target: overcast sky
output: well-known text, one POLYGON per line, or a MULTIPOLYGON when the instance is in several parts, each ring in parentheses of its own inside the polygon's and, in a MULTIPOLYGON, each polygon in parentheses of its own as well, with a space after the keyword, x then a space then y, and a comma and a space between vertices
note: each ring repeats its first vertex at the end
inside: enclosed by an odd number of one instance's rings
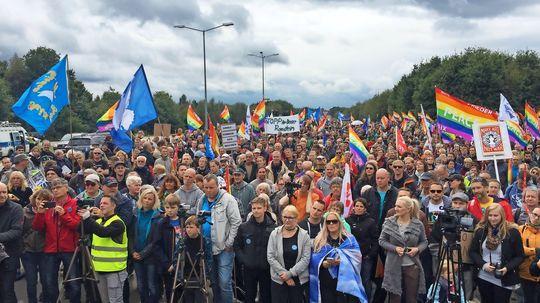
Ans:
POLYGON ((203 83, 202 39, 201 33, 173 28, 176 23, 203 28, 231 21, 236 25, 206 33, 208 96, 230 103, 239 102, 253 103, 261 98, 261 77, 260 60, 246 54, 262 51, 281 54, 266 61, 266 96, 272 99, 285 99, 297 106, 349 106, 391 87, 416 64, 435 55, 443 56, 462 51, 465 47, 478 46, 509 52, 527 49, 538 51, 540 47, 540 1, 524 0, 416 0, 313 1, 257 0, 252 1, 140 0, 73 0, 69 1, 53 0, 10 1, 0 9, 0 58, 7 59, 15 53, 22 55, 32 48, 44 45, 70 57, 70 66, 93 94, 99 94, 111 87, 122 92, 140 64, 144 64, 152 91, 164 90, 172 94, 176 100, 183 93, 191 99, 204 98, 203 83))

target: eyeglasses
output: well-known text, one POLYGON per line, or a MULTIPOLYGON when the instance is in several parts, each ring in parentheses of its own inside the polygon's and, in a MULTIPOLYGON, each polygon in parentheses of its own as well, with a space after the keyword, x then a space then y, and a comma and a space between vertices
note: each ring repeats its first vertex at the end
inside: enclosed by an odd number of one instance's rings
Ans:
POLYGON ((88 186, 94 186, 98 184, 91 182, 90 182, 85 182, 85 185, 88 186))
POLYGON ((286 221, 291 221, 296 219, 296 217, 283 216, 283 220, 286 221))
POLYGON ((332 225, 340 223, 338 222, 340 221, 336 219, 334 220, 326 220, 327 225, 332 225))
POLYGON ((430 190, 431 193, 442 193, 442 190, 430 190))

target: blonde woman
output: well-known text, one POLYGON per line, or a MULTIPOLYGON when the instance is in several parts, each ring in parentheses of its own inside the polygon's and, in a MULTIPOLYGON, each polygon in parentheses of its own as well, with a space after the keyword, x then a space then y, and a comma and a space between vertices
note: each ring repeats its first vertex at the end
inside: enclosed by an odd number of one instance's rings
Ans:
POLYGON ((397 199, 395 206, 395 215, 386 219, 382 226, 382 230, 379 239, 379 244, 386 252, 386 257, 384 269, 384 275, 382 287, 389 293, 389 303, 400 303, 402 295, 405 303, 417 303, 417 293, 426 294, 423 268, 418 255, 427 248, 427 241, 423 225, 418 218, 418 204, 413 199, 404 196, 397 199))
POLYGON ((159 238, 159 233, 160 211, 159 213, 160 201, 157 192, 152 188, 142 191, 136 204, 136 217, 134 221, 135 225, 131 241, 133 244, 130 253, 134 261, 134 266, 136 274, 139 293, 142 302, 158 302, 160 294, 158 269, 160 265, 158 244, 159 238))
POLYGON ((361 263, 362 259, 359 246, 355 238, 345 229, 339 213, 330 210, 327 214, 323 227, 314 240, 313 249, 310 265, 310 302, 355 302, 359 300, 362 302, 367 302, 367 297, 361 279, 361 263), (338 281, 354 281, 354 283, 338 283, 338 281))
POLYGON ((477 280, 481 298, 481 302, 509 302, 513 290, 519 288, 520 278, 519 279, 518 269, 525 257, 523 245, 520 233, 515 224, 507 221, 503 207, 499 203, 495 203, 487 207, 475 231, 469 252, 469 255, 479 271, 477 280))
POLYGON ((270 236, 267 248, 267 260, 270 266, 272 303, 293 302, 303 302, 303 287, 309 280, 309 272, 308 268, 310 260, 311 248, 311 241, 307 232, 298 226, 299 211, 292 205, 288 205, 283 209, 282 214, 283 225, 273 230, 270 236))
POLYGON ((9 180, 7 185, 8 189, 9 199, 19 204, 24 207, 30 203, 30 198, 33 192, 31 188, 28 185, 26 177, 22 173, 18 171, 14 171, 9 175, 9 180))

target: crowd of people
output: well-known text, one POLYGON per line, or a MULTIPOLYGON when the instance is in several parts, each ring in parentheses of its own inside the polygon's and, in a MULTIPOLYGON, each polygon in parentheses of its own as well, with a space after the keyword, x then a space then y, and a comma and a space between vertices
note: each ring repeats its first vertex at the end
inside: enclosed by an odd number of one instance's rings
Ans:
POLYGON ((249 140, 240 140, 237 150, 221 150, 211 159, 204 143, 202 131, 187 132, 180 129, 170 137, 147 138, 141 131, 134 137, 134 149, 129 153, 118 150, 110 140, 86 152, 54 149, 48 140, 43 141, 26 154, 22 146, 12 155, 1 159, 0 188, 0 302, 15 302, 24 294, 15 292, 15 280, 25 278, 27 302, 56 302, 59 296, 76 303, 96 292, 95 302, 130 302, 130 277, 135 276, 140 302, 203 302, 209 297, 205 289, 211 287, 213 302, 233 302, 234 298, 244 302, 458 302, 509 302, 512 296, 525 303, 540 302, 540 206, 537 186, 539 181, 540 144, 532 144, 523 149, 515 146, 511 161, 477 161, 474 145, 461 141, 443 144, 435 133, 430 147, 420 128, 412 128, 403 134, 409 149, 400 155, 395 147, 393 132, 376 123, 356 128, 370 153, 367 163, 360 163, 350 155, 347 129, 338 121, 330 120, 322 133, 307 125, 298 133, 275 135, 258 134, 249 140), (82 275, 81 257, 73 254, 82 245, 88 247, 98 283, 87 285, 74 278, 82 275), (342 193, 346 163, 350 166, 353 207, 348 207, 342 193), (442 258, 441 250, 457 240, 448 259, 442 258), (460 213, 456 229, 450 229, 448 219, 460 213))

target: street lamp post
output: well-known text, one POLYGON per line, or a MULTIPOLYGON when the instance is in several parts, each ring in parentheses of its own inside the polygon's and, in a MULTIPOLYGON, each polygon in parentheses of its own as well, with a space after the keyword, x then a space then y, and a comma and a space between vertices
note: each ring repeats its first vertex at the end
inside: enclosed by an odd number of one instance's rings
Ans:
POLYGON ((259 54, 248 54, 248 56, 251 56, 256 57, 261 59, 262 77, 262 100, 265 100, 265 59, 271 57, 280 55, 278 54, 280 53, 276 53, 268 55, 263 55, 265 54, 261 51, 260 50, 259 54))
POLYGON ((205 118, 204 129, 207 130, 208 128, 208 114, 207 87, 206 64, 206 53, 205 42, 206 32, 212 31, 221 27, 229 26, 233 26, 235 24, 232 22, 226 22, 214 27, 205 29, 200 29, 187 26, 183 25, 174 25, 175 28, 183 29, 187 29, 203 33, 202 34, 203 39, 203 60, 204 82, 204 98, 205 104, 204 102, 205 118))

